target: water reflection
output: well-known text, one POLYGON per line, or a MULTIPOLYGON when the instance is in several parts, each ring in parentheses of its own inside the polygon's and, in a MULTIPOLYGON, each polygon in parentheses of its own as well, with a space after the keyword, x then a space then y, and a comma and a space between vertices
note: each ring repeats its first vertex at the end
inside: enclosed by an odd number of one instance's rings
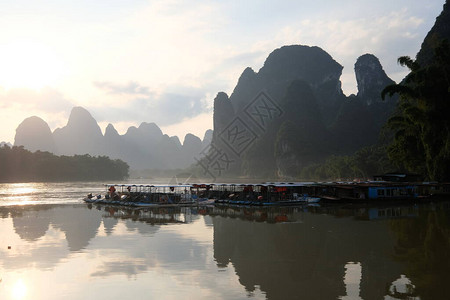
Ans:
MULTIPOLYGON (((361 294, 362 299, 378 299, 383 298, 386 284, 393 281, 400 274, 401 266, 389 258, 393 250, 394 241, 388 233, 388 225, 383 222, 359 222, 351 218, 337 218, 333 215, 325 214, 303 213, 300 218, 303 222, 275 224, 251 222, 244 225, 242 219, 224 218, 214 218, 214 252, 218 265, 223 267, 231 263, 235 268, 241 282, 249 292, 259 285, 270 299, 286 299, 294 295, 308 299, 333 299, 346 294, 344 282, 345 266, 349 261, 359 261, 362 267, 361 294)), ((343 213, 340 209, 336 213, 343 213)))
MULTIPOLYGON (((169 208, 143 209, 112 206, 97 205, 95 209, 105 211, 101 216, 105 219, 115 219, 117 224, 117 219, 126 220, 130 220, 136 222, 143 222, 152 225, 181 224, 192 222, 192 209, 190 208, 175 207, 169 208)), ((94 208, 90 203, 86 206, 90 209, 94 208)))
POLYGON ((97 299, 107 297, 111 299, 122 299, 137 298, 147 294, 151 298, 162 298, 186 295, 197 299, 215 298, 222 293, 237 296, 242 292, 237 281, 228 279, 236 276, 233 271, 216 276, 217 269, 212 258, 212 229, 204 223, 204 218, 198 215, 191 216, 179 213, 141 211, 131 212, 108 208, 88 209, 84 206, 48 206, 45 210, 30 206, 28 210, 22 208, 18 214, 17 207, 0 207, 3 217, 0 221, 0 235, 2 239, 0 251, 0 277, 2 281, 0 293, 4 295, 1 289, 5 287, 10 291, 20 276, 24 276, 24 282, 32 282, 28 290, 26 299, 61 299, 61 294, 67 299, 97 299), (44 234, 39 229, 30 240, 27 235, 16 233, 26 231, 27 226, 21 226, 23 220, 34 217, 41 218, 48 228, 44 234), (182 228, 174 224, 182 224, 192 231, 185 235, 182 228), (211 233, 205 243, 205 233, 211 233), (157 222, 158 216, 167 220, 157 222), (6 249, 6 244, 12 245, 10 250, 6 249), (44 291, 47 286, 51 294, 44 291), (161 224, 173 224, 166 227, 161 224), (49 287, 49 281, 54 283, 49 287))
POLYGON ((345 299, 343 300, 352 299, 362 299, 360 296, 360 283, 362 276, 362 272, 361 263, 356 263, 350 262, 345 265, 345 273, 344 280, 346 295, 338 299, 345 299))
MULTIPOLYGON (((287 214, 293 223, 276 224, 258 223, 259 218, 244 208, 239 211, 228 210, 231 214, 214 219, 214 253, 219 267, 234 266, 242 284, 250 291, 259 286, 270 299, 280 299, 292 297, 293 291, 298 296, 307 299, 330 299, 338 297, 342 299, 402 299, 419 295, 421 299, 441 299, 448 298, 448 279, 444 272, 449 269, 450 258, 449 239, 449 210, 447 202, 429 206, 415 205, 388 207, 308 207, 302 212, 295 209, 287 214), (406 288, 400 288, 398 278, 411 279, 416 285, 408 284, 406 288)), ((276 220, 276 215, 272 214, 272 221, 276 220)), ((262 214, 271 215, 270 211, 262 214)))
POLYGON ((395 251, 395 260, 406 262, 406 268, 408 276, 415 287, 415 293, 407 292, 412 294, 412 296, 419 295, 421 299, 449 299, 449 294, 448 285, 450 282, 448 275, 448 271, 450 268, 450 214, 449 203, 443 203, 430 207, 420 207, 418 216, 417 218, 390 220, 390 227, 396 238, 395 251))
POLYGON ((138 298, 143 294, 153 298, 170 298, 183 297, 201 299, 214 298, 233 299, 375 299, 444 299, 449 297, 447 273, 450 266, 450 211, 448 203, 442 202, 435 205, 292 207, 277 209, 226 207, 157 209, 135 209, 107 206, 61 205, 9 206, 0 207, 0 294, 7 290, 11 299, 60 299, 63 293, 66 299, 93 299, 98 298, 125 299, 138 298), (51 294, 42 291, 53 281, 58 281, 62 287, 54 286, 51 294))
POLYGON ((388 292, 388 296, 384 298, 387 299, 406 299, 404 298, 411 300, 419 299, 421 298, 417 296, 416 287, 412 284, 410 279, 408 279, 405 275, 401 275, 401 277, 394 281, 389 288, 388 292))
POLYGON ((46 206, 37 206, 35 210, 29 210, 21 206, 17 206, 10 210, 10 214, 13 221, 14 228, 16 233, 23 239, 29 241, 35 241, 41 237, 44 236, 49 227, 50 221, 50 216, 43 214, 39 213, 39 211, 47 210, 46 206))

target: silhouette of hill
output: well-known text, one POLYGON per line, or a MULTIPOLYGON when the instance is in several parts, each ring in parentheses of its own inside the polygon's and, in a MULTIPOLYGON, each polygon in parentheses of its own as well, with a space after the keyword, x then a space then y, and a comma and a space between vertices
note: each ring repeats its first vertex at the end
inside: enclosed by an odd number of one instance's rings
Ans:
POLYGON ((103 135, 99 126, 96 121, 87 110, 81 107, 74 107, 71 111, 67 125, 61 128, 57 128, 53 133, 53 134, 58 154, 63 155, 86 154, 95 155, 100 155, 104 153, 103 135))
POLYGON ((273 50, 258 73, 249 68, 244 70, 231 96, 220 91, 214 101, 214 131, 212 143, 214 147, 220 149, 231 163, 226 168, 229 175, 244 175, 254 177, 297 177, 302 168, 323 161, 332 154, 351 154, 362 147, 371 145, 377 142, 379 131, 395 107, 396 101, 382 101, 380 94, 383 88, 393 82, 386 74, 375 55, 367 54, 360 56, 355 64, 355 73, 358 85, 358 94, 347 96, 342 93, 340 78, 343 67, 321 48, 301 45, 292 45, 273 50))
POLYGON ((448 0, 445 1, 447 2, 443 5, 443 9, 441 13, 436 19, 435 23, 426 36, 416 57, 416 60, 419 65, 426 65, 431 64, 434 57, 434 51, 439 44, 442 40, 446 39, 450 40, 450 4, 448 0))
POLYGON ((46 151, 54 153, 56 152, 56 147, 55 142, 53 138, 52 133, 48 125, 45 121, 35 115, 26 119, 20 124, 16 130, 15 145, 22 145, 27 144, 27 149, 31 151, 38 151, 36 150, 46 151))
POLYGON ((106 155, 113 159, 119 159, 125 161, 133 169, 141 170, 146 169, 174 169, 185 168, 195 162, 194 158, 198 156, 202 149, 208 146, 212 138, 212 131, 207 131, 203 140, 191 134, 187 134, 182 145, 178 137, 170 137, 162 132, 156 124, 143 122, 137 127, 131 126, 124 135, 120 135, 112 124, 108 124, 103 135, 98 123, 87 110, 81 107, 73 107, 66 126, 55 129, 52 134, 49 127, 45 121, 37 117, 30 117, 23 121, 16 130, 14 146, 23 146, 30 151, 47 151, 59 155, 106 155))

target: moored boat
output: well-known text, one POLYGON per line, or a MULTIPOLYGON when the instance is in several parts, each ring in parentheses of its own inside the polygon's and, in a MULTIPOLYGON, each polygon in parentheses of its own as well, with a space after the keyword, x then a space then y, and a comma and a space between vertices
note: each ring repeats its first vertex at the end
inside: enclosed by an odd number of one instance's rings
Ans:
POLYGON ((89 193, 83 200, 87 203, 117 205, 139 207, 160 207, 183 206, 189 206, 196 205, 202 201, 196 195, 192 193, 192 185, 141 185, 133 184, 129 185, 119 184, 106 184, 107 192, 103 195, 100 194, 95 196, 89 193))
POLYGON ((173 206, 212 205, 269 206, 287 206, 316 204, 320 202, 356 202, 379 201, 403 201, 448 198, 450 194, 450 184, 396 182, 374 181, 365 182, 331 182, 327 183, 305 182, 276 182, 254 183, 220 183, 165 185, 106 184, 106 193, 98 195, 90 194, 83 200, 88 203, 111 204, 133 206, 173 206))

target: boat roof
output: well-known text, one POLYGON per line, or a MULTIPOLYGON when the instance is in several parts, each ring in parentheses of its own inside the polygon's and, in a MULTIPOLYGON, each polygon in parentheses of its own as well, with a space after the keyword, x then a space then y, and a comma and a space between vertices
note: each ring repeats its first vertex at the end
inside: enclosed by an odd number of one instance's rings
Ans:
POLYGON ((189 184, 176 184, 172 185, 164 184, 133 184, 129 183, 131 184, 105 184, 105 186, 125 187, 131 186, 129 187, 158 187, 156 188, 163 187, 193 187, 193 185, 189 184))
POLYGON ((130 183, 126 184, 120 183, 109 183, 104 185, 107 186, 124 187, 155 188, 197 188, 220 187, 248 187, 252 186, 255 187, 259 186, 272 187, 293 187, 316 186, 348 188, 353 187, 366 187, 387 186, 391 187, 398 186, 437 185, 437 182, 401 182, 379 181, 365 181, 357 182, 351 181, 347 182, 343 181, 337 182, 273 182, 251 183, 201 183, 169 184, 140 184, 130 183))

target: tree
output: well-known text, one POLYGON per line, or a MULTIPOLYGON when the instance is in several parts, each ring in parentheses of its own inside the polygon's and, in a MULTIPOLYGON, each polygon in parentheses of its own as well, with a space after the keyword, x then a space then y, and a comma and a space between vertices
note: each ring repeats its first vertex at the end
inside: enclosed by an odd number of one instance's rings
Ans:
POLYGON ((429 65, 421 66, 411 58, 405 56, 398 59, 399 64, 409 68, 410 72, 401 83, 388 86, 382 91, 382 98, 396 94, 401 95, 395 115, 388 120, 387 126, 395 132, 394 140, 388 148, 388 155, 391 160, 408 171, 421 173, 431 180, 445 181, 450 179, 450 54, 450 46, 448 41, 444 39, 435 50, 435 56, 429 65))
POLYGON ((61 156, 57 156, 51 153, 38 151, 33 153, 23 148, 23 146, 18 147, 16 146, 10 147, 4 146, 0 148, 0 168, 2 171, 0 174, 0 182, 24 182, 37 181, 41 182, 52 181, 96 180, 121 180, 128 177, 129 167, 126 163, 120 160, 112 160, 105 156, 93 157, 89 155, 61 156))

